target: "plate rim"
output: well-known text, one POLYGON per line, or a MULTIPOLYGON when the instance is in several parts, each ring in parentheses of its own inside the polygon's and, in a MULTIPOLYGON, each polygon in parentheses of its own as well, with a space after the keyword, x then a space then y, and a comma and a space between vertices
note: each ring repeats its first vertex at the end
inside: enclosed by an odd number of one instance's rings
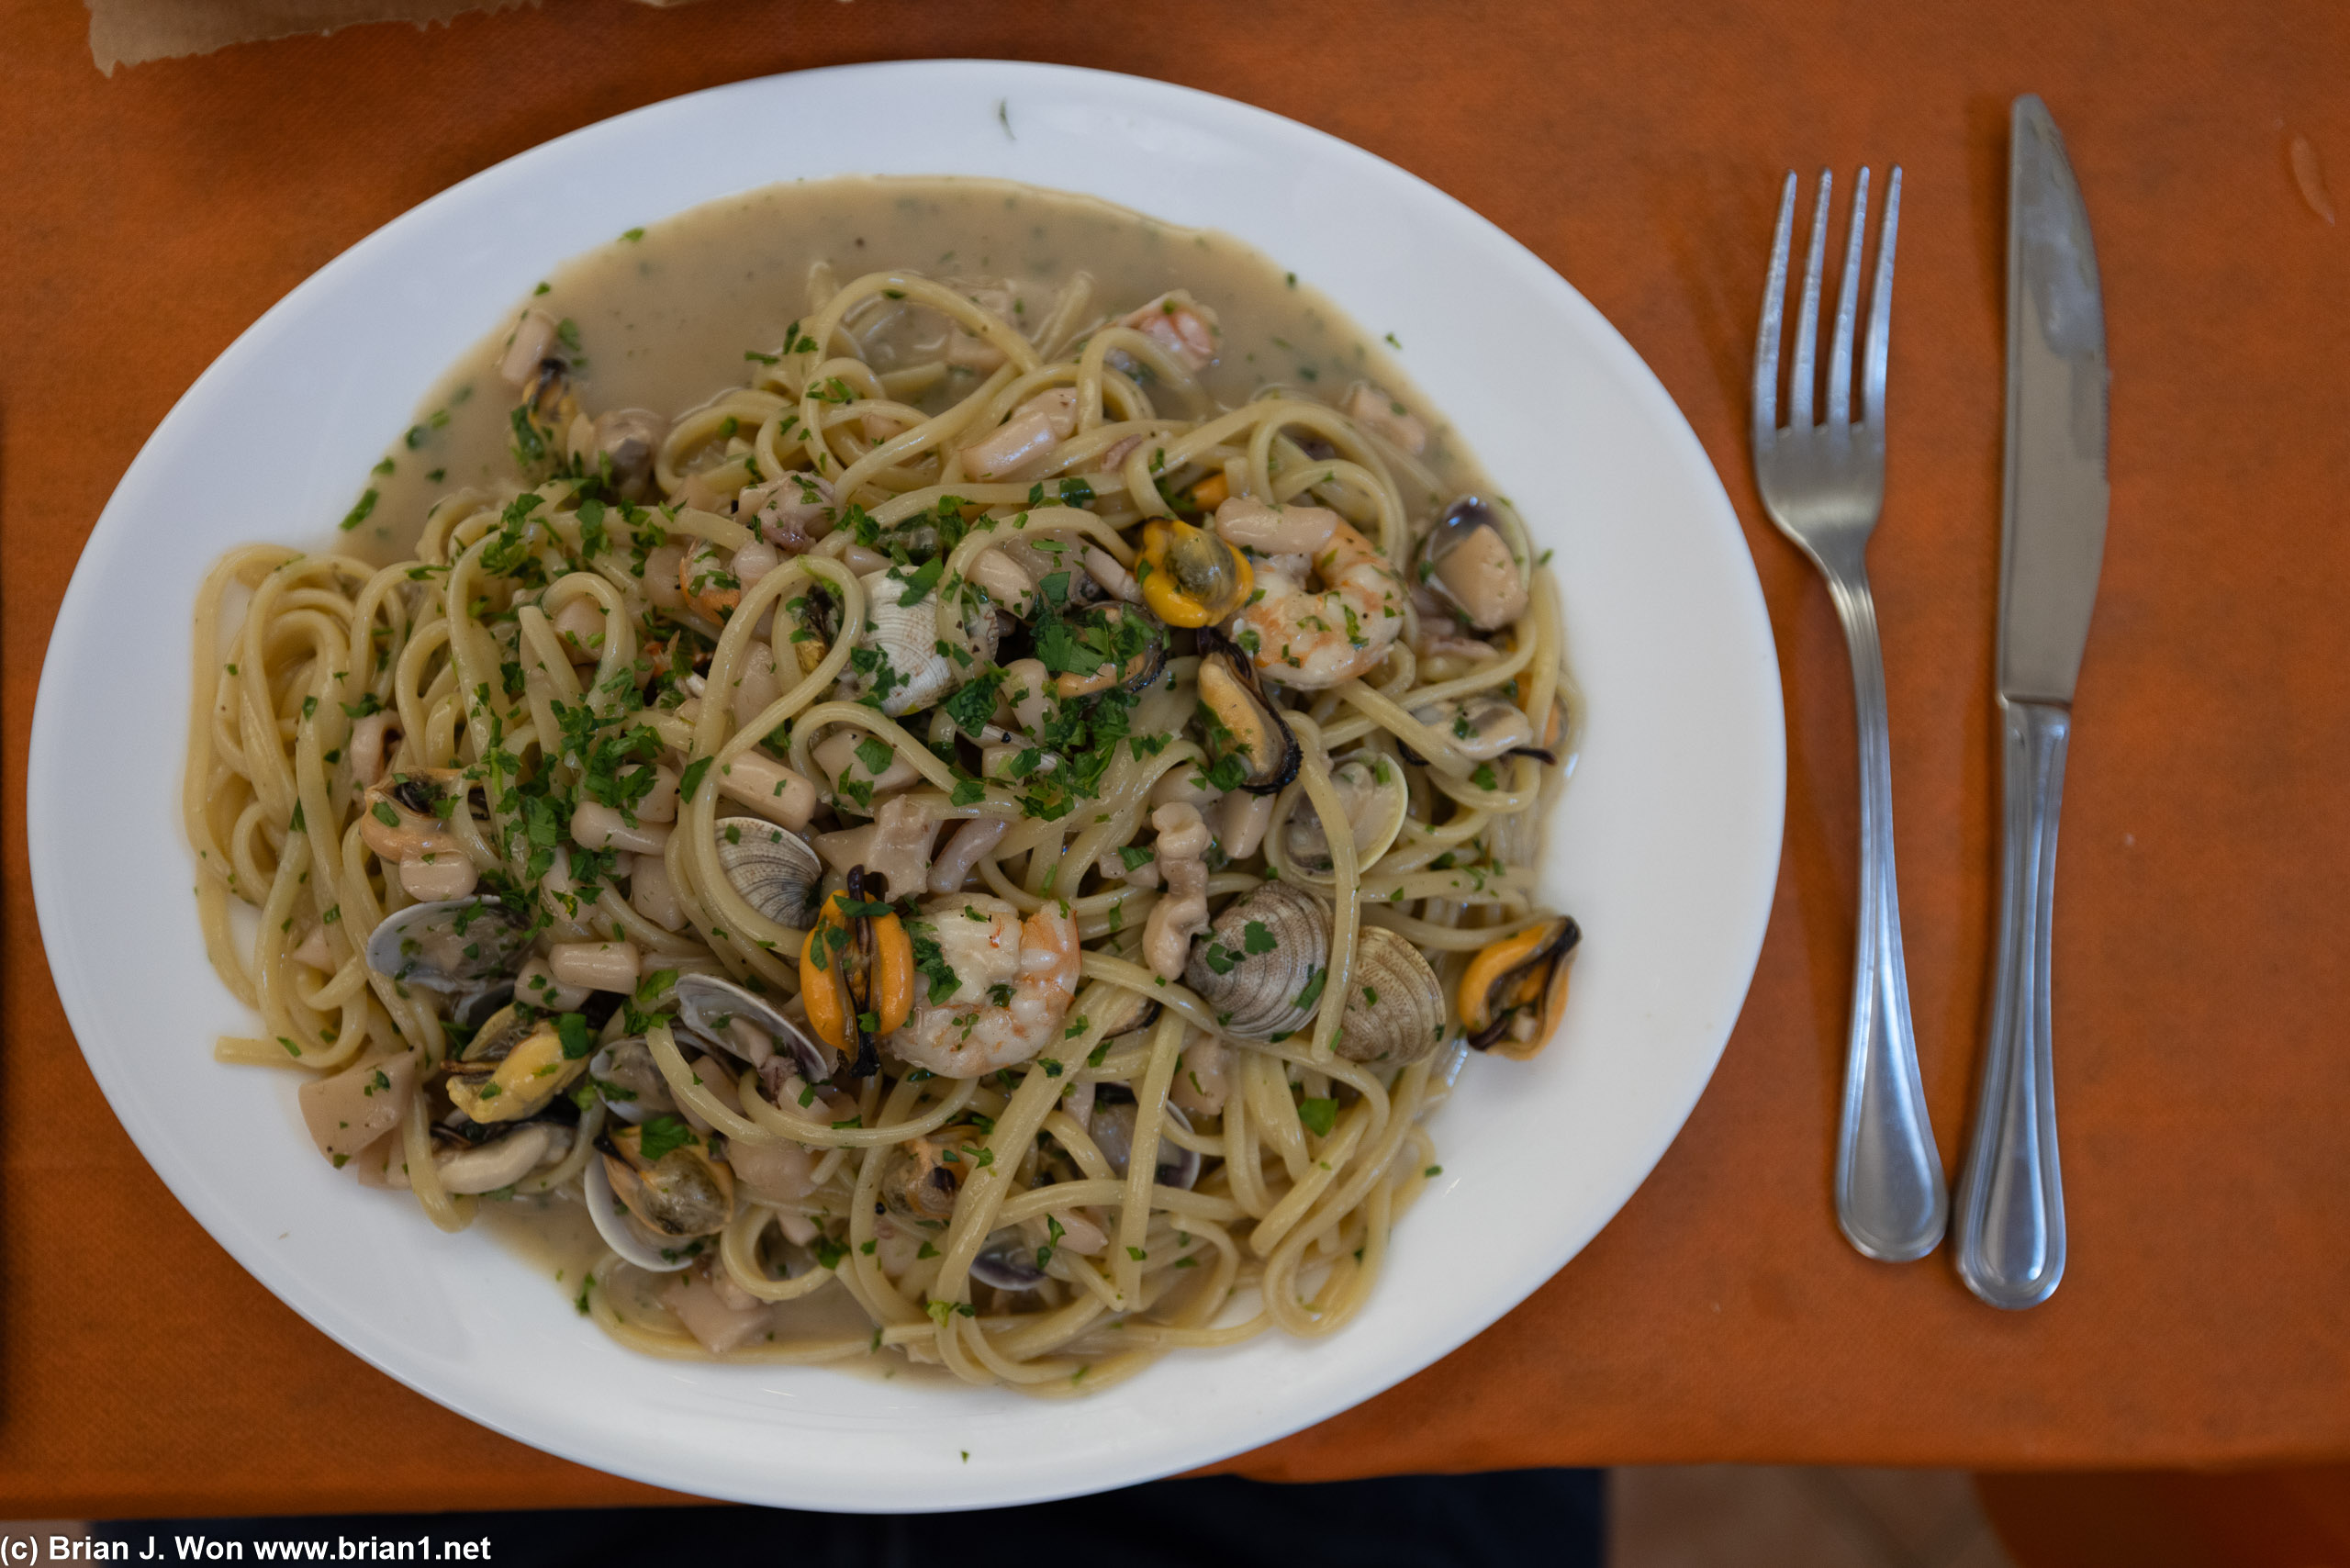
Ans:
MULTIPOLYGON (((200 416, 214 384, 228 379, 377 251, 516 169, 581 142, 630 135, 642 124, 731 96, 748 97, 817 80, 863 76, 904 79, 970 72, 1000 77, 1013 93, 1046 81, 1112 87, 1144 114, 1159 107, 1237 118, 1244 140, 1277 135, 1305 140, 1325 156, 1358 161, 1441 202, 1477 230, 1483 253, 1527 274, 1577 318, 1577 326, 1651 404, 1652 422, 1706 479, 1704 503, 1741 558, 1735 597, 1770 650, 1770 621, 1751 553, 1719 474, 1671 392, 1619 330, 1558 271, 1490 219, 1432 182, 1328 132, 1237 99, 1127 73, 1033 62, 946 58, 856 62, 745 78, 657 100, 576 128, 492 163, 398 214, 338 253, 270 306, 206 367, 148 436, 112 491, 78 558, 44 651, 28 751, 26 818, 35 905, 54 985, 70 1026, 78 1009, 65 981, 72 961, 49 944, 62 852, 57 835, 39 832, 65 782, 49 777, 66 721, 54 654, 93 614, 91 556, 136 526, 121 498, 140 481, 168 436, 200 416)), ((1278 1441, 1391 1389, 1489 1328, 1579 1254, 1616 1216, 1675 1141, 1711 1080, 1752 985, 1774 898, 1785 834, 1785 747, 1784 693, 1774 651, 1755 670, 1768 778, 1750 780, 1771 824, 1765 874, 1756 873, 1737 994, 1667 1133, 1635 1170, 1628 1159, 1601 1221, 1558 1257, 1532 1249, 1505 1288, 1382 1370, 1379 1381, 1270 1416, 1239 1440, 1193 1444, 1165 1474, 1214 1462, 1278 1441)), ((188 1174, 154 1157, 157 1141, 137 1098, 118 1092, 118 1063, 101 1061, 74 1029, 75 1041, 116 1117, 173 1197, 242 1269, 339 1346, 437 1404, 518 1441, 600 1471, 708 1495, 773 1504, 777 1495, 686 1486, 654 1464, 629 1466, 558 1431, 528 1430, 485 1399, 390 1362, 352 1321, 339 1321, 331 1296, 323 1300, 255 1249, 228 1240, 188 1174)), ((889 1511, 1000 1506, 1078 1495, 1148 1477, 1139 1474, 940 1501, 892 1499, 889 1511)), ((651 223, 701 204, 698 200, 666 210, 651 223)))

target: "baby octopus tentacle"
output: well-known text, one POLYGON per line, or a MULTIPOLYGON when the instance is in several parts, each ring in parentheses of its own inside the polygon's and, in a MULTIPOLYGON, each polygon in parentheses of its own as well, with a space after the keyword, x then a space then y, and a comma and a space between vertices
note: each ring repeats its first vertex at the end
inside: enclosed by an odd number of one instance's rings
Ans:
POLYGON ((1167 893, 1150 911, 1145 933, 1144 950, 1151 968, 1160 978, 1171 980, 1181 978, 1187 961, 1192 937, 1207 929, 1207 869, 1204 858, 1212 839, 1196 806, 1178 803, 1157 807, 1151 820, 1158 833, 1156 862, 1166 882, 1167 893))

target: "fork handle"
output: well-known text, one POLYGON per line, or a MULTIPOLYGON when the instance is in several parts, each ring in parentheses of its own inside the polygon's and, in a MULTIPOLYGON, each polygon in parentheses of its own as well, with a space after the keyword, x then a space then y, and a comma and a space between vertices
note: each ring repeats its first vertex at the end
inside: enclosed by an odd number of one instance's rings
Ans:
POLYGON ((1835 1176, 1839 1224, 1852 1245, 1867 1257, 1891 1261, 1913 1260, 1931 1251, 1943 1235, 1948 1215, 1947 1187, 1924 1100, 1903 958, 1893 839, 1889 733, 1882 652, 1873 599, 1863 567, 1856 558, 1828 573, 1830 591, 1846 635, 1854 678, 1859 747, 1861 865, 1852 999, 1835 1176))
POLYGON ((2003 700, 2005 803, 2003 865, 1994 995, 1976 1121, 1961 1186, 1957 1265, 1973 1294, 1997 1308, 2020 1309, 2038 1305, 2056 1290, 2065 1262, 2065 1234, 2053 1095, 2051 969, 2053 877, 2061 789, 2069 737, 2070 711, 2057 704, 2003 700))

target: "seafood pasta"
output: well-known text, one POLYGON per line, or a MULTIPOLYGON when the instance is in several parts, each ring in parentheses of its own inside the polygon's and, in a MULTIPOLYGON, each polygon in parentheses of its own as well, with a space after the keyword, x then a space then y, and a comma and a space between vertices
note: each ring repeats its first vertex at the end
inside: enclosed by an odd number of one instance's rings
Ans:
MULTIPOLYGON (((1216 298, 1179 286, 1136 297, 1083 268, 849 267, 864 232, 792 283, 804 309, 682 409, 605 401, 636 348, 547 302, 522 308, 452 398, 500 448, 433 492, 414 538, 371 537, 372 488, 345 523, 357 550, 247 546, 218 563, 199 603, 185 809, 213 962, 265 1025, 218 1054, 303 1070, 298 1104, 322 1155, 368 1186, 404 1190, 444 1229, 487 1212, 585 1216, 575 1304, 625 1343, 654 1354, 811 1361, 898 1356, 1043 1394, 1099 1386, 1173 1349, 1338 1328, 1373 1288, 1391 1229, 1438 1164, 1426 1120, 1468 1056, 1530 1057, 1558 1025, 1575 924, 1533 902, 1544 810, 1563 784, 1576 725, 1554 589, 1506 502, 1449 476, 1443 432, 1382 359, 1356 349, 1358 375, 1232 375, 1270 348, 1235 342, 1216 298)), ((439 413, 419 422, 380 471, 438 440, 439 413)))

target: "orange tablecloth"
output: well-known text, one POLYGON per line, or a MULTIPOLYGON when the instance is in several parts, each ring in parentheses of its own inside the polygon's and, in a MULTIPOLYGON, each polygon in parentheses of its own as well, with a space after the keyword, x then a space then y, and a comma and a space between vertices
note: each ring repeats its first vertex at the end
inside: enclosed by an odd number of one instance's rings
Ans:
MULTIPOLYGON (((1788 678, 1787 847, 1774 921, 1746 1012, 1710 1091, 1654 1177, 1581 1259, 1483 1337, 1384 1396, 1237 1463, 1254 1475, 1301 1478, 1552 1463, 1737 1459, 1978 1466, 2204 1464, 2350 1457, 2350 965, 2340 958, 2350 877, 2350 236, 2312 215, 2288 174, 2288 139, 2304 133, 2350 189, 2350 15, 2325 0, 2257 6, 1998 0, 1965 6, 1539 4, 1371 6, 1316 0, 1220 0, 1149 17, 1126 6, 718 0, 675 13, 589 0, 423 31, 390 25, 97 75, 76 5, 17 0, 0 100, 0 544, 5 544, 6 1047, 0 1054, 0 1515, 492 1506, 643 1499, 647 1491, 520 1449, 392 1383, 313 1331, 233 1265, 173 1204, 118 1127, 73 1045, 44 968, 25 868, 21 783, 35 684, 53 614, 88 527, 137 446, 202 368, 272 301, 363 234, 454 180, 583 122, 745 74, 880 57, 1000 52, 1163 76, 1280 110, 1371 148, 1458 195, 1549 259, 1623 330, 1689 415, 1746 521, 1788 678), (1854 1256, 1833 1226, 1828 1170, 1847 996, 1856 839, 1851 701, 1841 644, 1820 585, 1755 507, 1742 435, 1751 321, 1782 172, 1904 162, 1888 505, 1873 559, 1887 660, 1910 980, 1934 1120, 1952 1160, 1967 1120, 1986 988, 1996 769, 1989 675, 1999 506, 2005 120, 2012 94, 2045 95, 2070 140, 2104 263, 2114 377, 2112 532, 2077 711, 2060 874, 2055 1002, 2072 1268, 2052 1305, 2017 1316, 1977 1306, 1942 1260, 1886 1268, 1854 1256)), ((182 628, 152 628, 158 661, 182 657, 182 628)))

